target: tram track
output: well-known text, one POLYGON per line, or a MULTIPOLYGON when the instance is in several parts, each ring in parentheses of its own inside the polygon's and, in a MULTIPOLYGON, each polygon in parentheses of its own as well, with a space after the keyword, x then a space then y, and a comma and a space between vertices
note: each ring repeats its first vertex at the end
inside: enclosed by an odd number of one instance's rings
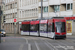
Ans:
MULTIPOLYGON (((43 41, 47 47, 48 47, 52 50, 57 50, 59 49, 55 48, 55 46, 51 43, 43 39, 39 38, 39 40, 43 41)), ((61 47, 63 45, 58 44, 56 45, 61 47)), ((55 41, 57 40, 52 40, 55 41)), ((50 38, 50 40, 51 40, 51 39, 50 38)))
POLYGON ((60 48, 66 50, 68 49, 65 47, 70 46, 68 47, 72 46, 68 44, 71 42, 72 44, 73 42, 69 40, 71 39, 63 40, 59 40, 55 39, 57 40, 43 38, 39 37, 35 38, 36 37, 31 37, 31 38, 27 40, 25 37, 26 43, 30 44, 29 48, 32 48, 28 50, 32 50, 32 49, 36 48, 36 50, 45 50, 43 47, 47 46, 45 47, 49 49, 47 50, 60 50, 60 48), (29 43, 29 41, 30 41, 30 42, 29 43), (34 48, 34 46, 35 46, 35 47, 34 48))
POLYGON ((37 50, 41 50, 40 49, 36 41, 35 42, 35 43, 37 50))
POLYGON ((58 49, 54 47, 54 45, 46 41, 44 41, 48 44, 47 45, 49 44, 53 49, 51 50, 58 50, 58 49))
MULTIPOLYGON (((57 41, 57 40, 53 40, 59 43, 57 43, 57 46, 54 45, 53 43, 50 43, 49 41, 43 40, 45 42, 54 48, 53 50, 55 49, 55 50, 60 50, 60 48, 64 49, 65 50, 71 49, 74 50, 74 47, 72 46, 71 47, 68 44, 65 44, 66 41, 64 43, 62 41, 64 41, 64 40, 59 40, 57 41), (69 48, 70 47, 70 48, 69 48)), ((41 39, 42 40, 42 39, 41 39)))
POLYGON ((32 44, 28 43, 28 39, 27 38, 23 38, 26 40, 26 44, 28 44, 28 50, 31 50, 31 45, 32 44))
MULTIPOLYGON (((42 39, 38 39, 40 40, 44 43, 45 43, 46 46, 49 47, 50 50, 58 50, 58 49, 54 47, 54 45, 50 43, 46 40, 42 39)), ((50 38, 50 40, 51 40, 51 39, 50 38)))
MULTIPOLYGON (((74 50, 75 49, 74 46, 72 45, 73 44, 66 40, 64 41, 64 40, 59 40, 59 41, 56 41, 61 44, 61 48, 64 48, 65 50, 68 50, 68 49, 74 50)), ((74 44, 74 43, 73 43, 74 44)), ((60 46, 60 45, 59 45, 60 46)))

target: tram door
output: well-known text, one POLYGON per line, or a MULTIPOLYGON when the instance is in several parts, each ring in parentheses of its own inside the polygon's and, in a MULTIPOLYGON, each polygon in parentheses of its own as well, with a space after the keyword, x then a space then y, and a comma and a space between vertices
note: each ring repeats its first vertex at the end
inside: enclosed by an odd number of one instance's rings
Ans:
POLYGON ((41 20, 40 23, 40 36, 48 37, 48 20, 41 20))
POLYGON ((48 22, 48 37, 53 38, 54 38, 55 33, 55 29, 54 26, 55 28, 55 24, 53 20, 54 19, 49 19, 48 22))

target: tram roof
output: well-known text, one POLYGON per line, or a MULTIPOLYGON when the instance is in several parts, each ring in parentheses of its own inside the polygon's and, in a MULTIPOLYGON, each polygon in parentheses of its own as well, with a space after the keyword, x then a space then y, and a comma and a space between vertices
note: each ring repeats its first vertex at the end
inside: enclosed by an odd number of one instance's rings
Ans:
POLYGON ((23 21, 22 24, 30 24, 30 21, 23 21))
POLYGON ((34 20, 36 21, 31 21, 30 24, 33 25, 39 24, 39 20, 34 20))

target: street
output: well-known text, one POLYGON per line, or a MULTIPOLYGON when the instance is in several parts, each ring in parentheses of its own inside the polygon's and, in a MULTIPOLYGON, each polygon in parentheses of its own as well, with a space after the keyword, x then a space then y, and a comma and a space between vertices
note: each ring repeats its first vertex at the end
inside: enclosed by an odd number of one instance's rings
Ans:
POLYGON ((22 36, 18 35, 14 36, 13 34, 11 35, 7 35, 7 37, 2 37, 2 41, 0 45, 0 50, 75 50, 75 36, 67 36, 67 38, 65 39, 56 39, 56 40, 48 38, 41 37, 29 36, 22 36))

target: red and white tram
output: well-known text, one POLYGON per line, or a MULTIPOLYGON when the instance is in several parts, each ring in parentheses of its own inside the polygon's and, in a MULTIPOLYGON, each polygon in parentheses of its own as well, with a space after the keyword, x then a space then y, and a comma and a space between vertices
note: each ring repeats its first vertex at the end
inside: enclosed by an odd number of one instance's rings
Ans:
POLYGON ((45 37, 54 38, 54 37, 57 38, 66 38, 66 20, 65 19, 60 17, 56 17, 56 18, 47 19, 41 20, 37 20, 27 21, 23 21, 21 27, 21 35, 28 35, 41 36, 45 37))

